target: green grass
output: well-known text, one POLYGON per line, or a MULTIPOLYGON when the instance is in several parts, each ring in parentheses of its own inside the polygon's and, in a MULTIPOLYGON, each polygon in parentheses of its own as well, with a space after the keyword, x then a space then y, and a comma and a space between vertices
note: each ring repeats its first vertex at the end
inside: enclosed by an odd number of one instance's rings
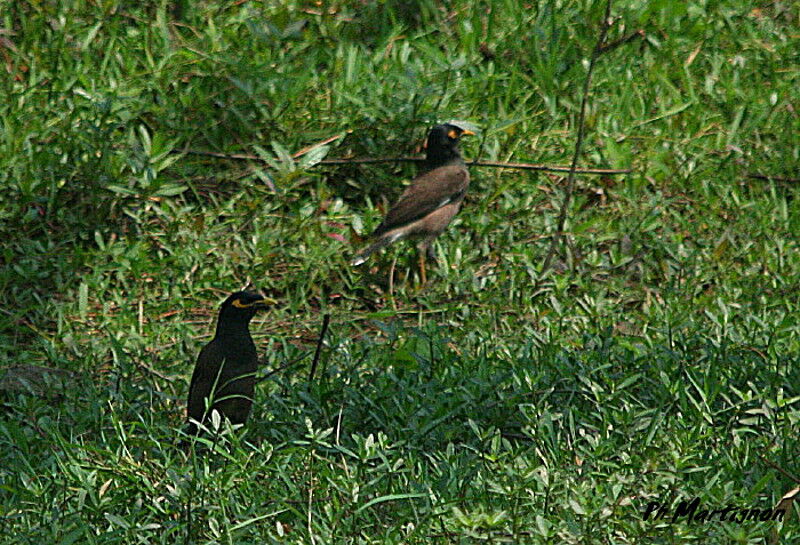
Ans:
MULTIPOLYGON (((66 388, 49 381, 41 391, 3 389, 0 422, 0 526, 5 543, 44 543, 766 543, 773 523, 657 523, 641 520, 647 502, 700 496, 707 505, 769 508, 798 483, 800 422, 800 184, 800 10, 790 2, 615 2, 609 41, 646 33, 601 56, 595 69, 587 113, 583 166, 634 169, 628 176, 579 177, 567 224, 570 243, 548 272, 541 269, 563 196, 563 176, 475 167, 466 207, 437 245, 441 259, 423 290, 417 286, 413 248, 398 244, 355 271, 346 263, 365 235, 415 171, 408 164, 321 166, 321 157, 413 155, 432 123, 455 118, 476 123, 483 131, 462 143, 466 157, 567 165, 574 147, 582 85, 605 5, 603 1, 363 2, 175 2, 69 2, 4 0, 0 38, 0 233, 4 238, 0 274, 0 359, 10 365, 40 365, 74 372, 66 388), (302 356, 306 359, 262 383, 245 433, 228 435, 209 452, 188 456, 175 447, 193 360, 210 335, 223 296, 250 282, 280 302, 251 326, 268 371, 302 356), (317 380, 308 385, 306 373, 324 311, 333 316, 317 380), (228 160, 192 154, 188 150, 257 155, 264 161, 228 160), (337 134, 342 137, 296 161, 291 154, 337 134), (395 281, 386 280, 396 258, 395 281)), ((800 537, 796 518, 780 528, 784 544, 800 537)))

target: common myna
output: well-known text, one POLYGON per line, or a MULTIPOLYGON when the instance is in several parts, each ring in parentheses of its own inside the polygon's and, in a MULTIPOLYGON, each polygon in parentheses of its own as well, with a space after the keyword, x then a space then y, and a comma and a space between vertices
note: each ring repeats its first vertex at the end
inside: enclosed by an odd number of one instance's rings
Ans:
POLYGON ((195 421, 205 423, 214 408, 223 418, 227 417, 233 424, 243 424, 248 417, 252 406, 258 358, 256 348, 249 331, 249 323, 258 310, 266 308, 268 303, 275 302, 255 292, 241 291, 232 294, 222 304, 217 323, 215 337, 200 351, 190 383, 187 406, 188 426, 186 432, 194 436, 198 430, 195 421))
POLYGON ((374 241, 356 255, 351 264, 355 266, 364 263, 372 253, 399 240, 407 238, 418 239, 420 271, 422 284, 426 283, 425 256, 435 260, 436 256, 432 244, 434 239, 441 234, 461 207, 469 182, 469 173, 458 149, 458 142, 461 136, 475 133, 454 123, 444 123, 432 128, 427 138, 424 172, 415 178, 387 213, 383 221, 370 236, 374 241))

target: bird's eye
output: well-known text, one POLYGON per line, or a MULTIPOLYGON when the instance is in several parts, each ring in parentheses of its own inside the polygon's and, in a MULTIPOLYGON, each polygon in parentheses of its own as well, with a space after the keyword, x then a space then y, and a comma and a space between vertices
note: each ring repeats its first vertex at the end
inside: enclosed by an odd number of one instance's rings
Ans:
POLYGON ((448 133, 448 137, 451 139, 457 139, 458 137, 457 131, 453 129, 451 129, 448 133))
POLYGON ((242 309, 250 307, 252 305, 243 302, 239 299, 234 299, 231 304, 235 307, 242 309))

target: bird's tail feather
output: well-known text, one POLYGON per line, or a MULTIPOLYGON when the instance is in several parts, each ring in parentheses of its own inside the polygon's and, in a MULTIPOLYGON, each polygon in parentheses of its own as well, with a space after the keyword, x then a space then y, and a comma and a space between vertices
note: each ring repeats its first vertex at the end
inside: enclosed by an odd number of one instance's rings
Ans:
POLYGON ((357 266, 363 264, 369 257, 373 253, 395 242, 400 237, 399 233, 392 236, 385 236, 381 237, 359 252, 351 261, 351 266, 357 266))

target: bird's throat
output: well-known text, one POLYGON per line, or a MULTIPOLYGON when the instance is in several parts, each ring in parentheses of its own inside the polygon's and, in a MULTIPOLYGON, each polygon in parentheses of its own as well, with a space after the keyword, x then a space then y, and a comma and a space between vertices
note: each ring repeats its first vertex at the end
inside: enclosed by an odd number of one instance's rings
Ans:
POLYGON ((219 338, 222 337, 236 337, 251 338, 249 330, 249 322, 233 322, 227 321, 218 323, 216 330, 215 337, 219 338))
POLYGON ((426 171, 429 171, 440 167, 454 165, 464 165, 464 161, 457 149, 447 148, 443 148, 441 149, 433 150, 429 149, 426 155, 425 167, 426 171))

